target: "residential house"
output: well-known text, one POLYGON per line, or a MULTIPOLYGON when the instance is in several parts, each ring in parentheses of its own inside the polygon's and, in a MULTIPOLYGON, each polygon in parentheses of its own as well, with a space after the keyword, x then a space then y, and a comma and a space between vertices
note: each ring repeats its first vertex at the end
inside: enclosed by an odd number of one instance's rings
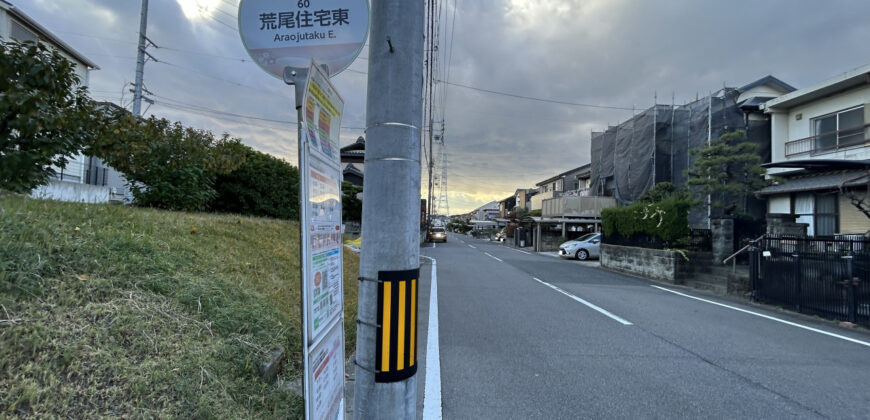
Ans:
POLYGON ((838 234, 862 234, 870 230, 870 175, 870 64, 869 64, 765 102, 761 107, 771 118, 771 142, 772 160, 767 166, 769 176, 781 177, 785 181, 763 189, 757 193, 767 199, 767 213, 772 214, 786 214, 794 216, 796 223, 806 223, 806 233, 811 236, 826 236, 838 234))
POLYGON ((550 177, 536 184, 539 192, 531 198, 531 210, 541 210, 540 216, 525 217, 523 224, 532 231, 529 243, 537 251, 550 251, 558 249, 558 245, 567 240, 575 238, 587 232, 600 230, 600 215, 602 209, 616 206, 616 201, 613 197, 597 196, 591 194, 591 164, 586 164, 550 177))
MULTIPOLYGON (((759 108, 761 103, 796 90, 793 87, 772 76, 767 76, 737 88, 725 87, 708 96, 683 105, 656 105, 637 114, 623 123, 592 134, 591 143, 591 170, 590 189, 597 195, 614 197, 620 204, 630 204, 659 182, 670 182, 679 187, 686 187, 686 170, 692 167, 694 160, 690 150, 705 147, 721 135, 739 130, 745 130, 748 140, 757 144, 763 161, 768 161, 770 154, 770 117, 759 108)), ((710 214, 714 217, 724 215, 725 209, 706 209, 690 213, 690 223, 694 226, 708 226, 710 214)), ((749 203, 747 210, 760 216, 763 212, 763 203, 749 203)))
POLYGON ((512 195, 500 201, 499 202, 499 218, 505 218, 515 209, 517 200, 516 195, 512 195))
POLYGON ((361 135, 355 142, 340 149, 340 161, 343 166, 343 180, 347 181, 359 186, 363 186, 364 172, 365 146, 365 139, 361 135))
POLYGON ((514 194, 515 198, 515 205, 517 210, 530 211, 531 209, 531 198, 538 193, 538 189, 517 189, 514 194))
POLYGON ((572 192, 577 192, 580 186, 578 176, 589 171, 591 165, 587 164, 561 173, 537 183, 536 186, 540 192, 531 198, 531 206, 530 210, 537 210, 542 209, 543 201, 544 200, 561 196, 567 191, 572 192))
POLYGON ((498 217, 499 217, 499 201, 492 201, 474 210, 472 215, 473 220, 484 221, 491 221, 498 217))
MULTIPOLYGON (((126 187, 126 181, 121 174, 97 158, 79 154, 68 158, 65 168, 53 167, 55 174, 47 185, 41 186, 31 192, 32 196, 69 201, 106 202, 111 200, 129 201, 131 197, 126 187)), ((0 0, 0 37, 4 40, 14 40, 20 42, 41 42, 53 48, 74 65, 74 70, 83 85, 88 87, 90 71, 100 69, 96 64, 70 46, 57 36, 12 4, 4 0, 0 0)), ((106 102, 103 106, 117 106, 106 102)))

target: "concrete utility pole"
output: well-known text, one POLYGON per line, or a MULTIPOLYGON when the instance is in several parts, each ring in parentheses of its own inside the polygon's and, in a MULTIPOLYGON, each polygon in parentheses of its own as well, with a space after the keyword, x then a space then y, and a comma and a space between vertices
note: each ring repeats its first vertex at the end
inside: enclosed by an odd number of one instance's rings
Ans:
POLYGON ((143 77, 146 51, 145 53, 147 39, 146 34, 148 6, 148 0, 142 0, 140 16, 140 25, 135 78, 133 108, 133 115, 140 116, 143 86, 143 77))
MULTIPOLYGON (((376 280, 386 272, 404 270, 419 270, 421 165, 420 158, 422 116, 424 1, 378 0, 371 3, 371 31, 369 41, 369 57, 366 144, 361 257, 359 290, 354 405, 354 417, 360 419, 414 419, 416 414, 417 374, 395 382, 377 382, 375 377, 384 373, 377 368, 386 354, 375 354, 382 344, 377 341, 380 329, 387 327, 388 321, 381 325, 378 311, 379 288, 387 286, 376 280)), ((416 331, 416 308, 413 304, 412 314, 407 322, 416 331)), ((413 356, 414 331, 410 341, 413 356)))

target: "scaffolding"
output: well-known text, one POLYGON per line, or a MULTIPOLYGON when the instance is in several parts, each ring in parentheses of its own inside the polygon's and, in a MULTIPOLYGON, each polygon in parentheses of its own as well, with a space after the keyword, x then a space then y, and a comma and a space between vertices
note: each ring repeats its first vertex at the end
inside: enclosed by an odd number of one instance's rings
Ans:
MULTIPOLYGON (((591 138, 592 191, 598 195, 614 197, 622 205, 631 204, 657 183, 670 182, 681 188, 685 188, 687 179, 686 171, 693 165, 695 159, 690 150, 709 146, 712 140, 732 131, 745 130, 749 140, 758 144, 763 161, 770 161, 770 124, 766 119, 750 119, 738 104, 739 89, 723 88, 717 92, 683 105, 656 105, 637 114, 628 120, 599 132, 593 132, 591 138)), ((693 211, 689 216, 691 226, 706 226, 719 208, 711 211, 693 211)))

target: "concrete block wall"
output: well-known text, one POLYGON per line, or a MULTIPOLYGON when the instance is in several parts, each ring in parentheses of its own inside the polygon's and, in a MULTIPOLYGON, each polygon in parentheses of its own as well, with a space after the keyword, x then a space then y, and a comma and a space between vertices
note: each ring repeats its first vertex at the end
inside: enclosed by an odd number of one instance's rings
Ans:
POLYGON ((685 280, 693 278, 700 272, 710 267, 712 254, 703 252, 681 252, 675 251, 601 244, 601 251, 600 262, 602 267, 643 277, 662 282, 673 284, 683 284, 685 280))
POLYGON ((541 235, 540 248, 540 252, 558 251, 560 245, 568 240, 559 233, 545 231, 541 231, 541 235))
POLYGON ((30 192, 32 197, 43 199, 49 199, 72 202, 99 203, 108 203, 110 196, 110 188, 107 186, 100 186, 70 182, 53 180, 47 184, 39 187, 30 192))

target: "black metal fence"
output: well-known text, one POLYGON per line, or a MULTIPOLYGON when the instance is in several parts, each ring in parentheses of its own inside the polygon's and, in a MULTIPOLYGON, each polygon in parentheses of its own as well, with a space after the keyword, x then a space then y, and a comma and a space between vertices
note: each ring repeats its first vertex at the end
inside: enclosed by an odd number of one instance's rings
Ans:
POLYGON ((803 313, 862 324, 870 327, 870 239, 856 235, 827 238, 809 238, 765 237, 760 241, 758 250, 754 252, 757 263, 751 265, 756 298, 764 302, 778 305, 803 313))
POLYGON ((659 237, 641 234, 635 234, 628 238, 616 233, 609 235, 603 235, 602 242, 606 244, 647 248, 656 249, 662 249, 675 248, 700 252, 709 252, 712 248, 712 235, 710 229, 691 229, 689 233, 686 237, 670 242, 664 241, 659 237))

